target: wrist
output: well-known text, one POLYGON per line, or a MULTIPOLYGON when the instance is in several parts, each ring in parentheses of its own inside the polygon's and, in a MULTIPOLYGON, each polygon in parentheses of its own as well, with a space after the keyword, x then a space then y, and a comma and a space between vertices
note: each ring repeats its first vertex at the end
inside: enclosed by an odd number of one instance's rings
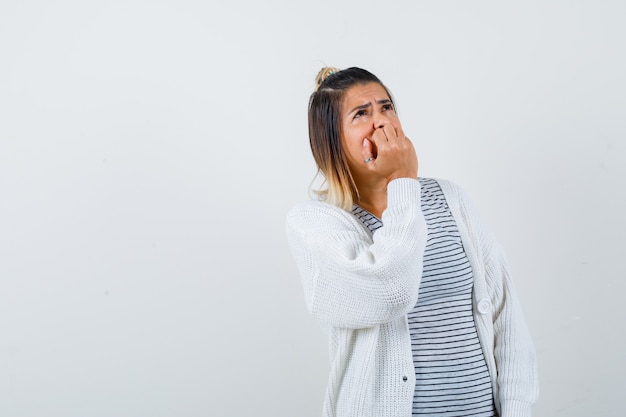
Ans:
POLYGON ((390 182, 396 179, 403 178, 417 179, 419 177, 418 176, 417 172, 413 171, 406 171, 404 172, 398 172, 391 175, 387 178, 388 182, 390 182))

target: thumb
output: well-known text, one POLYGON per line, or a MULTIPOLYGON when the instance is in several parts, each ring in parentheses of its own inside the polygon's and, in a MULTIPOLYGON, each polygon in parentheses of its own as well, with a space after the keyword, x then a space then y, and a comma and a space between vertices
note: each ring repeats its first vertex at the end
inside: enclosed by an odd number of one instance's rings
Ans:
POLYGON ((372 142, 368 139, 366 137, 363 141, 362 146, 362 158, 365 163, 369 163, 369 162, 373 161, 374 157, 372 146, 372 142))

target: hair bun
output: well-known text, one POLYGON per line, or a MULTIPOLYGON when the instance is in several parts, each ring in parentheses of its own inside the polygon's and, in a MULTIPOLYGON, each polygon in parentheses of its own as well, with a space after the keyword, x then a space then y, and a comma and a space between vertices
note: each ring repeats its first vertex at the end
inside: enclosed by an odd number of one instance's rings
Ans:
POLYGON ((315 87, 314 91, 318 90, 320 86, 327 77, 340 71, 338 68, 332 67, 323 67, 318 73, 316 77, 315 78, 315 87))

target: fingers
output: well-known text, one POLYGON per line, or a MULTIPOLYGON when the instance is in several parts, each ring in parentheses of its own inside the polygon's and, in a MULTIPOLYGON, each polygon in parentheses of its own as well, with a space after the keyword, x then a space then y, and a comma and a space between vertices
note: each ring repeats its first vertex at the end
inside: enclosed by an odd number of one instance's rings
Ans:
POLYGON ((362 151, 361 155, 363 159, 364 163, 368 164, 368 163, 372 162, 375 158, 372 142, 368 139, 366 137, 363 141, 362 151))
POLYGON ((385 144, 388 140, 386 135, 383 129, 381 128, 377 128, 379 129, 375 129, 372 135, 371 139, 377 147, 380 147, 385 145, 385 144))
POLYGON ((366 164, 370 164, 370 168, 373 168, 375 166, 375 162, 381 149, 385 149, 388 145, 388 141, 385 133, 382 128, 379 128, 374 131, 371 138, 365 138, 363 141, 362 154, 363 160, 366 164))
POLYGON ((405 167, 412 171, 411 167, 416 164, 411 160, 415 158, 415 151, 411 142, 404 134, 402 128, 387 124, 375 129, 371 136, 363 139, 361 155, 363 163, 367 165, 370 170, 382 173, 388 171, 391 176, 396 171, 403 173, 405 167))
POLYGON ((380 144, 384 145, 383 141, 387 142, 394 143, 398 142, 406 138, 403 131, 401 127, 394 127, 393 125, 387 124, 388 125, 383 125, 376 129, 375 130, 372 138, 377 145, 380 144))
POLYGON ((363 143, 362 154, 363 160, 366 164, 370 164, 370 170, 376 166, 375 162, 380 152, 387 153, 388 149, 396 143, 395 139, 395 129, 389 125, 386 131, 384 126, 383 126, 374 130, 371 138, 364 138, 363 143), (390 144, 388 137, 392 137, 393 142, 390 144))
POLYGON ((394 129, 396 136, 399 139, 408 139, 405 135, 403 130, 401 126, 394 128, 394 129))
POLYGON ((397 139, 398 139, 398 135, 397 131, 395 127, 389 124, 387 125, 380 126, 378 130, 381 130, 384 134, 388 142, 389 141, 393 141, 397 139))
POLYGON ((418 163, 415 149, 411 141, 404 134, 403 130, 400 126, 384 125, 374 130, 370 137, 364 139, 361 156, 363 161, 371 172, 375 172, 379 175, 386 177, 390 181, 393 179, 402 177, 417 178, 418 163))

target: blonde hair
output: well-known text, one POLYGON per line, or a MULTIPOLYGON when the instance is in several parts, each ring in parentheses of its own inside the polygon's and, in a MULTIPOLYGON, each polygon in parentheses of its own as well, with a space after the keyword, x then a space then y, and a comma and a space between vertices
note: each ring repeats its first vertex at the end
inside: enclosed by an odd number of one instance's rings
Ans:
POLYGON ((322 67, 318 73, 315 78, 315 85, 314 92, 318 90, 323 81, 329 76, 334 74, 340 71, 340 70, 334 67, 322 67))
POLYGON ((355 202, 359 200, 359 193, 346 159, 342 144, 341 117, 342 101, 347 90, 356 85, 371 83, 377 83, 383 87, 392 101, 392 97, 388 90, 376 76, 363 69, 354 67, 342 70, 332 67, 323 67, 315 77, 315 88, 310 98, 308 111, 309 137, 312 153, 318 168, 318 174, 323 174, 325 188, 314 191, 320 198, 329 203, 349 211, 355 202))

